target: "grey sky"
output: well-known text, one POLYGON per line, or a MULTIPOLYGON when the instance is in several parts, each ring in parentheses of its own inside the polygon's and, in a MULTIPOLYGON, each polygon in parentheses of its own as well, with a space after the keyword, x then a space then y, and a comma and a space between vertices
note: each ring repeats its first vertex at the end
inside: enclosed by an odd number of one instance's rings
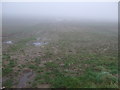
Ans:
POLYGON ((32 18, 37 17, 35 18, 47 17, 64 18, 69 18, 91 20, 106 21, 104 20, 110 21, 114 21, 116 22, 118 17, 117 2, 116 3, 114 2, 93 2, 85 3, 87 2, 79 3, 81 2, 76 3, 75 1, 75 3, 71 2, 73 3, 68 2, 64 3, 66 2, 60 3, 61 2, 57 3, 53 2, 47 3, 49 2, 45 3, 24 3, 26 2, 22 3, 21 2, 19 3, 3 3, 3 16, 12 17, 24 17, 28 18, 28 17, 32 18))

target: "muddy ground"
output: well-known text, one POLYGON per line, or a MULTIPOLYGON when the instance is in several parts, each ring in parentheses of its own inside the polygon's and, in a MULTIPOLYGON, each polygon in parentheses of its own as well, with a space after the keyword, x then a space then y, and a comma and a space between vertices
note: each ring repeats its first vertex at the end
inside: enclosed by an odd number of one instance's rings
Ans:
POLYGON ((117 29, 109 23, 105 25, 102 26, 98 24, 89 25, 87 24, 82 24, 78 22, 73 22, 75 23, 68 21, 70 22, 46 23, 44 22, 34 26, 26 28, 21 31, 16 29, 15 31, 4 29, 3 34, 3 60, 2 58, 3 66, 3 85, 4 87, 13 88, 35 88, 33 87, 42 88, 97 88, 101 87, 106 88, 114 88, 118 87, 118 77, 117 56, 118 36, 117 29))

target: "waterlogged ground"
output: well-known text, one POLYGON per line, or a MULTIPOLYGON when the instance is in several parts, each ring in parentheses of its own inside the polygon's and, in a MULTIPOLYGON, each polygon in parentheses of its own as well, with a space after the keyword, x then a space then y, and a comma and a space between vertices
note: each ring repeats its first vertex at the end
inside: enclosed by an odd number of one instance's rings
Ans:
POLYGON ((22 32, 19 32, 15 33, 11 31, 10 34, 4 32, 3 35, 5 34, 6 37, 3 37, 3 86, 9 88, 36 88, 34 87, 41 88, 117 88, 118 86, 118 69, 117 65, 118 59, 117 54, 118 46, 117 35, 117 31, 116 31, 111 28, 104 28, 88 27, 84 28, 79 26, 79 24, 73 24, 66 23, 68 24, 57 24, 56 26, 49 24, 51 25, 39 25, 36 30, 29 29, 22 32))

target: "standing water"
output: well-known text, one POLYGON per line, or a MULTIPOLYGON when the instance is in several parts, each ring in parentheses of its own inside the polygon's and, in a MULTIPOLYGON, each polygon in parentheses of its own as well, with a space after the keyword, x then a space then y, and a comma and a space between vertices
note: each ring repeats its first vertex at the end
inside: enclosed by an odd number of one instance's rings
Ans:
POLYGON ((13 42, 11 41, 7 41, 4 43, 9 44, 13 44, 13 42))
POLYGON ((33 72, 29 70, 30 71, 25 71, 21 77, 20 76, 20 80, 17 87, 19 88, 23 88, 26 87, 28 81, 30 81, 30 80, 33 76, 33 72))
POLYGON ((36 42, 32 44, 36 46, 41 46, 47 44, 47 42, 36 42))

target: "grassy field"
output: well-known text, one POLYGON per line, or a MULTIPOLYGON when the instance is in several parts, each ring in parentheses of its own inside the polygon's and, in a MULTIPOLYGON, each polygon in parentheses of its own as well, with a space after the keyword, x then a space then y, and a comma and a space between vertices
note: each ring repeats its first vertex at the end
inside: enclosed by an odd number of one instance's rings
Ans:
POLYGON ((20 32, 20 30, 12 31, 12 30, 8 32, 7 30, 3 30, 3 36, 7 36, 3 38, 3 42, 8 41, 13 41, 13 44, 9 44, 3 43, 3 60, 2 58, 3 64, 3 86, 7 87, 8 88, 20 88, 18 87, 26 88, 30 87, 31 88, 36 88, 34 87, 41 88, 117 88, 118 86, 118 53, 117 55, 118 49, 118 36, 117 29, 115 30, 113 26, 108 24, 101 26, 98 24, 89 25, 89 24, 82 24, 78 22, 65 22, 51 23, 47 22, 45 23, 41 23, 37 25, 24 29, 20 32), (33 42, 47 42, 47 44, 45 45, 39 46, 35 46, 34 47, 33 42), (19 83, 23 80, 23 84, 19 83), (32 74, 29 73, 32 72, 32 74))

